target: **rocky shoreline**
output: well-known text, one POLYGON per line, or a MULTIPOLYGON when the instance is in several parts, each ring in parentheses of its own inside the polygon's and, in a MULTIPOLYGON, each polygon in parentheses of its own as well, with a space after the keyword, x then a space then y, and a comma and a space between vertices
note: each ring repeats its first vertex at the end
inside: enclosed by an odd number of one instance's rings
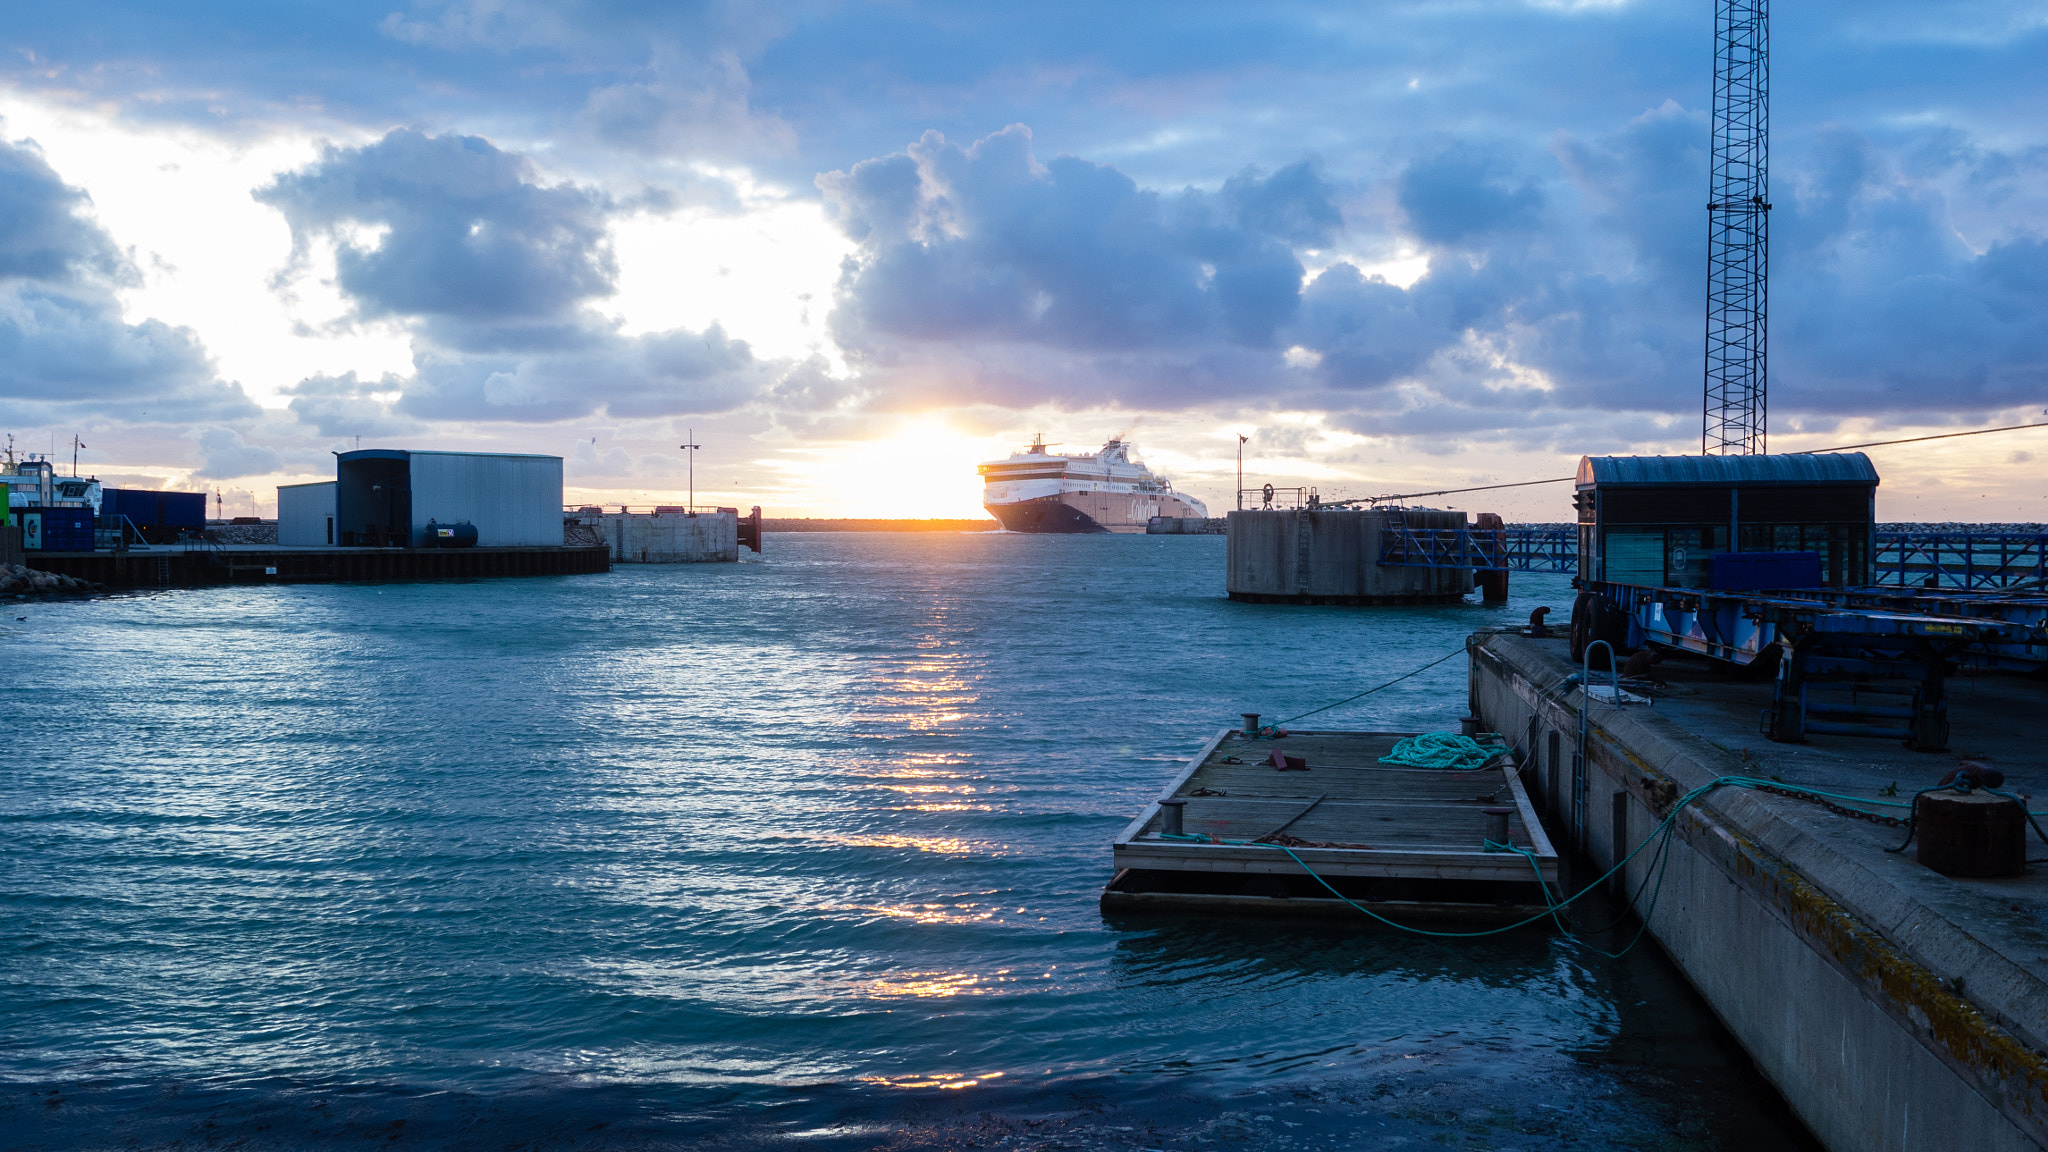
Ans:
POLYGON ((58 594, 91 592, 101 588, 98 584, 66 575, 33 569, 19 564, 0 564, 0 595, 58 594))

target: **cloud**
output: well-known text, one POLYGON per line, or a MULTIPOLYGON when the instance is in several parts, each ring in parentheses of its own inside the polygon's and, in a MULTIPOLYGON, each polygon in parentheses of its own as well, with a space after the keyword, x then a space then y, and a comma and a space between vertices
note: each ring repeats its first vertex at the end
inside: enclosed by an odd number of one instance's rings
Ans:
POLYGON ((607 235, 611 214, 636 210, 596 190, 566 183, 543 184, 529 160, 475 136, 432 136, 400 128, 363 148, 326 147, 316 163, 279 176, 256 195, 282 212, 294 231, 294 260, 305 265, 322 243, 334 245, 337 282, 361 319, 398 320, 414 334, 414 373, 368 389, 351 376, 310 378, 297 386, 291 406, 301 419, 328 435, 408 427, 431 421, 496 420, 547 422, 601 413, 620 418, 723 412, 747 403, 790 366, 757 360, 747 342, 729 337, 720 325, 631 335, 589 306, 612 292, 618 271, 607 235))
POLYGON ((606 234, 607 197, 573 184, 542 185, 528 160, 474 136, 433 136, 397 128, 372 145, 348 150, 329 145, 314 165, 282 175, 254 195, 280 210, 292 226, 295 258, 302 261, 315 240, 333 242, 339 283, 363 318, 403 316, 450 322, 443 330, 463 339, 509 338, 501 326, 542 327, 567 321, 582 302, 611 293, 618 270, 606 234))
POLYGON ((135 277, 126 258, 89 214, 91 202, 82 191, 65 185, 31 143, 0 144, 0 412, 19 425, 39 425, 90 418, 173 424, 253 416, 257 410, 238 387, 220 382, 196 334, 152 320, 126 323, 115 290, 135 277))
POLYGON ((1398 179, 1397 198, 1412 233, 1432 246, 1467 246, 1485 239, 1525 233, 1540 223, 1545 199, 1534 180, 1516 173, 1502 159, 1463 142, 1411 163, 1398 179))
POLYGON ((223 480, 254 475, 266 475, 279 472, 283 463, 279 453, 268 447, 247 444, 240 433, 227 428, 216 427, 203 431, 197 439, 204 461, 194 476, 223 480))
MULTIPOLYGON (((1325 241, 1342 221, 1328 182, 1306 161, 1270 175, 1242 172, 1217 193, 1151 191, 1111 167, 1066 156, 1041 164, 1032 153, 1029 128, 1017 124, 962 148, 930 132, 908 150, 820 176, 817 182, 858 251, 845 265, 831 322, 839 343, 870 370, 887 375, 892 361, 919 349, 980 343, 1172 362, 1186 368, 1218 346, 1270 347, 1298 307, 1303 269, 1291 243, 1325 241)), ((1009 401, 1027 405, 1045 397, 1033 382, 1020 378, 1009 401)), ((984 396, 1009 390, 981 388, 984 396)))
POLYGON ((404 381, 389 375, 376 382, 360 382, 353 371, 339 376, 316 375, 304 379, 287 390, 292 397, 287 406, 298 421, 311 426, 324 437, 367 436, 385 438, 410 434, 421 429, 420 423, 393 414, 389 400, 403 391, 404 381))

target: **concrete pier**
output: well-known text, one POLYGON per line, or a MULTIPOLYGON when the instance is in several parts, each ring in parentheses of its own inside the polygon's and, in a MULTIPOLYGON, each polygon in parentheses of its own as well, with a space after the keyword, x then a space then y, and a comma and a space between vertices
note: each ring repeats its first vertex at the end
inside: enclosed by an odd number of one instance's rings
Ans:
MULTIPOLYGON (((1299 509, 1234 510, 1228 514, 1226 590, 1230 599, 1248 602, 1351 605, 1441 603, 1459 600, 1473 588, 1472 569, 1380 566, 1381 535, 1390 514, 1380 509, 1299 509)), ((1411 508, 1400 513, 1411 528, 1465 528, 1465 513, 1411 508)))
POLYGON ((740 518, 736 510, 721 509, 712 512, 582 513, 577 519, 595 528, 609 546, 614 563, 679 563, 732 562, 738 560, 740 518))
MULTIPOLYGON (((2030 873, 1996 880, 1951 879, 1920 865, 1912 852, 1886 853, 1904 839, 1904 829, 1841 814, 1819 804, 1748 788, 1722 787, 1681 810, 1661 887, 1650 876, 1651 852, 1636 857, 1625 874, 1650 931, 1823 1143, 1841 1152, 2048 1148, 2048 868, 2048 846, 2029 836, 2030 873)), ((1744 775, 1866 798, 1906 800, 1956 767, 1958 755, 2004 769, 2008 792, 2041 794, 2048 786, 2038 741, 2048 682, 2015 674, 1982 673, 1954 678, 1950 698, 1955 754, 1914 753, 1889 740, 1815 736, 1806 744, 1774 744, 1757 733, 1757 716, 1771 696, 1769 681, 1744 680, 1711 664, 1674 657, 1655 669, 1665 685, 1650 706, 1593 703, 1583 759, 1575 753, 1581 700, 1562 641, 1480 633, 1470 645, 1470 707, 1523 753, 1526 777, 1560 841, 1599 869, 1574 876, 1574 891, 1652 833, 1679 796, 1720 776, 1744 775)), ((1863 805, 1866 812, 1905 814, 1903 809, 1863 805)))

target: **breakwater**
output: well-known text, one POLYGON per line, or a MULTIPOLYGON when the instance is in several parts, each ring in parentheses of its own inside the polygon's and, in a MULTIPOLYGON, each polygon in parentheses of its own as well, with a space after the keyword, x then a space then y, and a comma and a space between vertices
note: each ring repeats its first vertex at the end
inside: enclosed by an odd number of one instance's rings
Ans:
MULTIPOLYGON (((1669 819, 1675 831, 1667 850, 1639 854, 1614 881, 1647 919, 1648 928, 1827 1147, 1844 1150, 2035 1149, 2048 1144, 2048 879, 2036 874, 1981 881, 1941 876, 1901 851, 1909 798, 1957 767, 1957 755, 1906 751, 1894 740, 1837 736, 1781 745, 1758 736, 1756 716, 1770 701, 1770 684, 1680 657, 1658 667, 1654 705, 1590 704, 1579 742, 1584 697, 1561 641, 1491 634, 1474 637, 1469 685, 1475 714, 1519 744, 1536 794, 1562 840, 1592 865, 1579 882, 1613 866, 1669 819), (1678 798, 1704 786, 1712 789, 1678 812, 1678 798), (1779 791, 1723 783, 1731 777, 1759 781, 1779 791), (1831 807, 1799 789, 1830 792, 1831 807)), ((2045 692, 2038 677, 1986 672, 1962 677, 1948 698, 1948 717, 1960 754, 2001 767, 2008 789, 2038 796, 2047 785, 2032 732, 2014 717, 2038 715, 2045 692)))

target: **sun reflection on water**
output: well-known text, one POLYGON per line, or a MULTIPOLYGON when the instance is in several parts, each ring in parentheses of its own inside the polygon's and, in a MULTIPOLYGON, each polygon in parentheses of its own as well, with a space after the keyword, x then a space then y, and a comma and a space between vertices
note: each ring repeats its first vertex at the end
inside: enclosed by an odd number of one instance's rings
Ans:
POLYGON ((999 1078, 1005 1074, 999 1071, 971 1075, 960 1073, 936 1073, 895 1076, 865 1075, 858 1077, 859 1081, 883 1087, 906 1089, 961 1089, 970 1088, 987 1081, 999 1078))

